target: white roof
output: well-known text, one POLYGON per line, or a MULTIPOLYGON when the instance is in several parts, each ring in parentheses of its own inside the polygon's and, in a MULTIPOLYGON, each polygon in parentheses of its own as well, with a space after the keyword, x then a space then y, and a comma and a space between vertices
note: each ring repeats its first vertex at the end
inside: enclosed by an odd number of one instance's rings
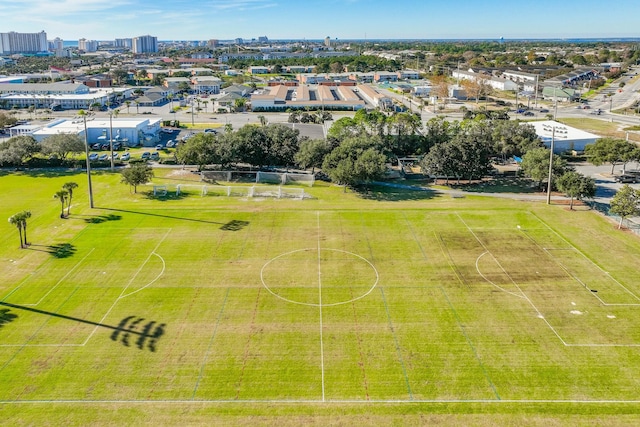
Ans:
POLYGON ((556 141, 566 141, 593 140, 600 139, 599 135, 594 134, 575 128, 563 124, 552 120, 548 120, 546 121, 540 121, 526 122, 534 127, 537 134, 542 140, 546 142, 550 141, 553 135, 553 129, 555 126, 555 137, 556 141))

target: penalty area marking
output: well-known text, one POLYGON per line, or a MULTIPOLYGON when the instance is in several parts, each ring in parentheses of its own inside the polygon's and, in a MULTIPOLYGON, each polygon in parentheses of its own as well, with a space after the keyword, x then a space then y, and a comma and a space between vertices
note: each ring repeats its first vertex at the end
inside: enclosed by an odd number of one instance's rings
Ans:
MULTIPOLYGON (((295 304, 314 307, 328 307, 342 305, 357 301, 369 295, 376 287, 379 281, 379 275, 378 271, 370 261, 363 257, 355 253, 338 249, 321 248, 315 247, 313 248, 307 248, 290 251, 277 256, 266 262, 263 266, 260 272, 260 276, 261 282, 265 289, 274 296, 284 301, 295 304), (369 265, 375 274, 375 278, 374 282, 368 290, 363 294, 357 297, 345 301, 341 301, 333 303, 323 303, 320 301, 317 303, 311 303, 292 300, 282 296, 270 289, 270 288, 265 281, 264 276, 265 271, 271 263, 281 258, 294 254, 304 252, 312 252, 318 254, 318 259, 320 259, 320 253, 323 251, 328 251, 342 253, 355 257, 363 261, 369 265)), ((321 275, 320 261, 318 261, 318 276, 321 275)))

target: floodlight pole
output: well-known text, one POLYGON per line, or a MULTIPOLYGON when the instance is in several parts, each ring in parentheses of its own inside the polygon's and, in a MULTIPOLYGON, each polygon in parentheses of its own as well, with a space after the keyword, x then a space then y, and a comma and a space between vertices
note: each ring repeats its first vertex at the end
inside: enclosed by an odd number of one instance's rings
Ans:
POLYGON ((89 156, 88 143, 88 138, 86 118, 86 112, 84 115, 83 113, 84 133, 85 145, 86 163, 88 183, 89 198, 90 204, 90 208, 94 208, 93 197, 92 185, 91 176, 91 169, 89 156))
POLYGON ((111 156, 110 158, 111 170, 113 173, 114 169, 114 163, 113 142, 113 131, 112 122, 113 110, 109 109, 110 125, 110 134, 109 132, 110 145, 111 156))
POLYGON ((550 150, 550 154, 549 163, 550 161, 549 170, 547 190, 547 204, 550 205, 551 203, 551 192, 552 184, 553 162, 554 147, 555 137, 555 126, 553 126, 552 131, 552 136, 550 150))

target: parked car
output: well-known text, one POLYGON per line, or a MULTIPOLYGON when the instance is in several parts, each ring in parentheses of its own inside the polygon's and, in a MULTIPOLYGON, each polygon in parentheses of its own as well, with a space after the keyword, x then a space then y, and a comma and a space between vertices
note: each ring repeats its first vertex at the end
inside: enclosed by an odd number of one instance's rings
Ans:
POLYGON ((160 130, 164 133, 171 134, 175 131, 173 129, 169 128, 163 128, 160 130))
POLYGON ((549 110, 545 108, 541 108, 540 111, 542 113, 548 113, 549 111, 549 110))
POLYGON ((215 134, 218 132, 214 129, 208 128, 203 131, 206 133, 211 133, 215 134))
POLYGON ((616 181, 620 183, 637 183, 640 179, 640 177, 635 175, 628 174, 624 174, 622 175, 614 177, 616 181))
POLYGON ((163 150, 164 148, 162 144, 159 144, 155 146, 156 150, 163 150))
POLYGON ((94 161, 98 160, 98 154, 96 153, 93 153, 89 154, 89 159, 90 161, 94 161))
POLYGON ((173 140, 169 140, 168 142, 167 140, 166 147, 169 148, 174 148, 175 146, 175 142, 173 140))
POLYGON ((123 161, 127 161, 130 160, 130 154, 129 152, 125 152, 121 157, 122 162, 123 161))
POLYGON ((98 160, 100 161, 104 161, 108 160, 108 154, 104 153, 106 154, 103 154, 99 155, 98 160))
POLYGON ((105 143, 100 146, 101 151, 102 150, 110 150, 111 147, 109 143, 105 143))
POLYGON ((141 156, 141 159, 146 160, 150 158, 151 157, 151 153, 149 152, 143 152, 141 156))
POLYGON ((156 151, 151 153, 150 158, 152 160, 159 160, 160 157, 159 152, 156 151))
POLYGON ((518 109, 517 109, 516 113, 521 114, 525 112, 526 111, 527 111, 526 109, 522 108, 518 109))
MULTIPOLYGON (((115 160, 117 160, 119 158, 119 154, 118 153, 114 153, 113 158, 115 160)), ((109 160, 111 157, 112 156, 109 156, 109 160)))
POLYGON ((99 143, 94 143, 96 144, 92 144, 91 147, 92 150, 100 150, 101 148, 101 144, 99 143))
POLYGON ((114 142, 113 145, 113 149, 116 150, 116 151, 121 149, 122 147, 122 143, 118 142, 114 142))
POLYGON ((534 113, 530 111, 526 111, 522 114, 525 116, 534 116, 534 113))

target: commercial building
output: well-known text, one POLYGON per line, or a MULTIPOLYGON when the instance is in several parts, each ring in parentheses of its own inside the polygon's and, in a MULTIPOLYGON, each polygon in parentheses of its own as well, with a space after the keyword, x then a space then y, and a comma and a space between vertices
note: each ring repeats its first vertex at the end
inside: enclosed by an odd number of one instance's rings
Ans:
MULTIPOLYGON (((87 140, 90 145, 102 142, 108 142, 110 136, 109 131, 113 130, 113 140, 120 142, 124 145, 130 147, 141 146, 155 146, 160 139, 161 118, 113 118, 110 122, 110 118, 98 118, 92 117, 87 120, 87 140)), ((33 132, 32 135, 36 141, 41 141, 47 137, 58 134, 74 134, 84 139, 84 119, 58 119, 33 132)))
POLYGON ((0 33, 0 54, 4 55, 21 54, 36 54, 48 52, 48 45, 46 31, 42 31, 38 33, 18 33, 16 32, 0 33))
POLYGON ((154 53, 158 52, 158 46, 157 37, 146 35, 144 36, 140 36, 132 38, 132 52, 135 54, 154 53))
POLYGON ((97 104, 102 106, 115 102, 117 97, 128 98, 132 96, 133 88, 92 89, 83 84, 67 83, 13 83, 11 84, 0 84, 0 102, 4 108, 28 108, 32 106, 36 108, 65 109, 88 109, 97 104))
POLYGON ((95 40, 88 40, 84 38, 82 38, 78 40, 78 50, 85 52, 96 52, 98 49, 98 42, 95 40))
POLYGON ((547 147, 551 146, 552 138, 554 145, 554 153, 561 153, 573 150, 580 152, 584 151, 586 145, 595 143, 600 138, 599 136, 585 131, 571 127, 555 121, 536 121, 525 123, 533 126, 536 132, 539 137, 547 147))

